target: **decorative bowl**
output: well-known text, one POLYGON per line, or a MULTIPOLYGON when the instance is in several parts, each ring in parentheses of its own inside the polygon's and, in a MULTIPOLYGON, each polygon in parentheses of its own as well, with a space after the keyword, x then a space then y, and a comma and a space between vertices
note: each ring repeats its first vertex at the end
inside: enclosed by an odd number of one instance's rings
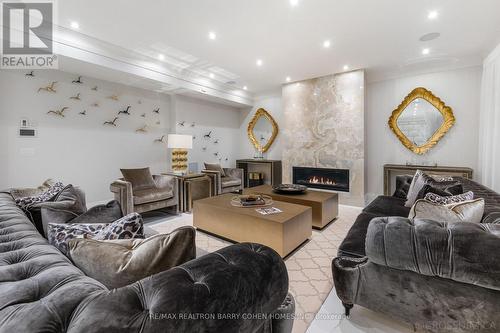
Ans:
POLYGON ((231 200, 231 205, 236 207, 247 208, 257 208, 262 207, 269 206, 273 204, 273 200, 270 196, 264 195, 260 195, 252 194, 250 195, 240 195, 234 196, 231 200))
POLYGON ((280 185, 273 187, 273 192, 281 194, 303 194, 308 190, 307 186, 295 184, 280 184, 280 185))

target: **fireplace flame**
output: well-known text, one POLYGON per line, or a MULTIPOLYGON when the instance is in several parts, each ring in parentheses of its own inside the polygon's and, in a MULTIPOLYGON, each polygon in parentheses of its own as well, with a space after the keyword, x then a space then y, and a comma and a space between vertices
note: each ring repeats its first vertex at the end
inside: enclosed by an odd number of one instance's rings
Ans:
POLYGON ((335 181, 335 180, 329 178, 313 176, 308 178, 307 182, 313 184, 331 185, 335 185, 337 184, 335 181))

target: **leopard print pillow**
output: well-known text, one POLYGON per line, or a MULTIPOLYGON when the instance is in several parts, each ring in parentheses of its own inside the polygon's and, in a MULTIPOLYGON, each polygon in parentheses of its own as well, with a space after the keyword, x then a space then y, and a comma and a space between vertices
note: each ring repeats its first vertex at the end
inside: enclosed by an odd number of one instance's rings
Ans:
POLYGON ((143 221, 141 216, 137 213, 132 213, 128 215, 119 219, 108 225, 91 238, 97 240, 104 240, 125 239, 140 238, 144 238, 144 234, 143 221))
POLYGON ((48 227, 47 236, 49 243, 58 248, 63 254, 67 255, 69 254, 68 243, 71 239, 78 238, 88 238, 98 240, 129 239, 134 238, 145 238, 144 235, 143 221, 140 215, 136 213, 132 213, 109 224, 61 224, 49 223, 48 227))
POLYGON ((63 224, 49 223, 47 233, 48 242, 53 245, 60 250, 63 254, 67 255, 69 253, 68 248, 68 244, 69 240, 76 238, 90 238, 106 227, 107 224, 63 224))

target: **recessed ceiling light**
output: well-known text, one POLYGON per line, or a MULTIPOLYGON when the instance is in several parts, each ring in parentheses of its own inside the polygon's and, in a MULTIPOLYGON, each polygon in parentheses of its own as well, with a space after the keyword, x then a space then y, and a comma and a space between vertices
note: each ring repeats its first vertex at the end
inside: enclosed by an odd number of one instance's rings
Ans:
POLYGON ((71 28, 74 29, 79 29, 79 23, 75 21, 72 21, 71 24, 71 28))
POLYGON ((348 65, 344 65, 343 68, 344 72, 345 71, 349 70, 349 66, 348 65))
POLYGON ((297 6, 299 2, 299 0, 290 0, 290 5, 293 7, 297 6))
POLYGON ((216 76, 212 73, 209 74, 210 78, 212 78, 212 79, 216 76))
POLYGON ((286 78, 286 82, 290 82, 291 80, 291 79, 288 75, 286 78))
POLYGON ((165 58, 166 57, 162 54, 159 54, 158 57, 159 60, 163 61, 165 58))
POLYGON ((257 59, 256 64, 258 66, 262 66, 263 65, 263 61, 261 59, 257 59))
POLYGON ((215 40, 217 37, 216 33, 212 31, 210 33, 209 31, 208 38, 211 40, 215 40))
POLYGON ((331 45, 331 44, 330 40, 325 40, 323 43, 323 47, 325 48, 329 48, 331 45))
POLYGON ((425 48, 422 50, 422 54, 424 55, 428 55, 430 53, 430 49, 429 48, 425 48))
POLYGON ((437 18, 439 15, 440 14, 436 11, 430 11, 428 14, 428 19, 432 20, 437 18))
POLYGON ((247 86, 243 86, 243 90, 247 90, 248 89, 247 86))

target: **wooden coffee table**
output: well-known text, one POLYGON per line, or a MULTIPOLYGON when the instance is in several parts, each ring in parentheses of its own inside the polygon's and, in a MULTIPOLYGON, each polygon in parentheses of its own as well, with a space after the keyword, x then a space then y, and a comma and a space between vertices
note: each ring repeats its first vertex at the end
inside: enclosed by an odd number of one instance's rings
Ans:
POLYGON ((338 195, 337 193, 308 190, 305 194, 282 194, 274 193, 271 185, 264 185, 245 189, 243 194, 250 194, 250 193, 267 195, 273 198, 273 200, 297 204, 312 207, 312 224, 314 228, 321 229, 338 217, 338 195))
POLYGON ((310 207, 283 202, 275 201, 272 206, 282 210, 282 213, 270 215, 262 215, 253 208, 242 208, 232 206, 230 202, 234 194, 226 194, 218 196, 194 201, 193 216, 193 225, 198 229, 223 238, 238 242, 250 242, 259 243, 271 247, 283 257, 290 253, 312 236, 312 211, 310 207))

